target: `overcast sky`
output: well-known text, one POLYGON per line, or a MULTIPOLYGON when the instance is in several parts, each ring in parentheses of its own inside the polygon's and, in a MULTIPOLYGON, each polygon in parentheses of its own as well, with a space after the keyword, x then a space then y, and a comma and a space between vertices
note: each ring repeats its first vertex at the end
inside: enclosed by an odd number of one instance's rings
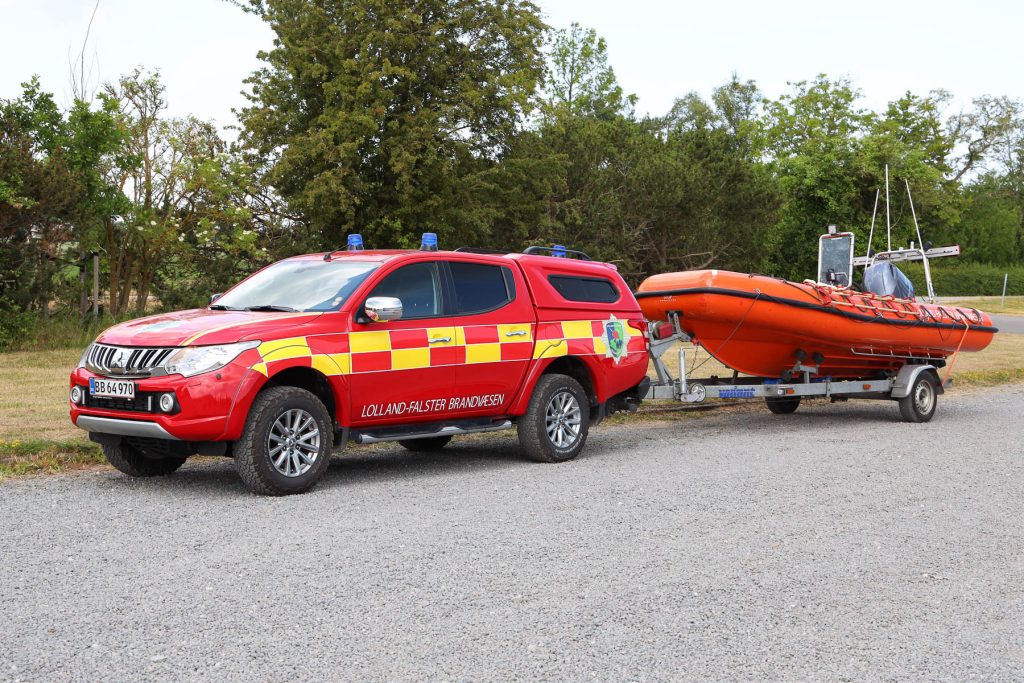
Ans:
MULTIPOLYGON (((952 91, 961 103, 981 94, 1007 95, 1024 100, 1024 3, 1001 0, 864 1, 857 3, 745 0, 702 2, 677 0, 539 0, 547 23, 561 28, 576 20, 607 38, 610 61, 626 91, 639 95, 638 113, 665 114, 675 98, 693 90, 705 95, 735 72, 743 79, 755 79, 767 96, 776 97, 786 89, 786 82, 813 78, 818 72, 849 76, 864 91, 866 105, 877 108, 908 90, 922 94, 939 87, 952 91)), ((112 80, 138 65, 162 70, 171 115, 194 114, 223 126, 233 122, 232 108, 242 106, 242 79, 257 66, 256 52, 271 45, 272 32, 258 19, 222 0, 101 0, 86 55, 93 82, 112 80)), ((20 84, 35 72, 63 104, 69 99, 69 62, 81 47, 95 0, 0 0, 0 97, 16 97, 20 84)))

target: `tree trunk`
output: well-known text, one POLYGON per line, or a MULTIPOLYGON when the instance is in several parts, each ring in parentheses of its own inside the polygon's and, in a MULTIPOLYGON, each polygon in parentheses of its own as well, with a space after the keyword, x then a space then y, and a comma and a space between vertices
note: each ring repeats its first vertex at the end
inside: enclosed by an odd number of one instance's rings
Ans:
POLYGON ((84 318, 88 311, 87 275, 86 260, 86 252, 80 248, 78 265, 79 267, 79 312, 80 318, 84 318))

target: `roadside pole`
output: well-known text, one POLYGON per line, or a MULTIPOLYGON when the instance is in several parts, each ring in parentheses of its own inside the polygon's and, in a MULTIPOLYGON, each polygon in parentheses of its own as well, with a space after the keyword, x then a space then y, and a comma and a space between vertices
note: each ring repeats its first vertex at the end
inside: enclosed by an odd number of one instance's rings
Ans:
POLYGON ((1005 309, 1005 301, 1007 288, 1008 276, 1007 272, 1004 276, 1004 285, 1002 293, 1002 302, 1001 306, 1005 309))
POLYGON ((99 257, 98 252, 93 252, 92 256, 93 258, 93 317, 99 319, 99 257))

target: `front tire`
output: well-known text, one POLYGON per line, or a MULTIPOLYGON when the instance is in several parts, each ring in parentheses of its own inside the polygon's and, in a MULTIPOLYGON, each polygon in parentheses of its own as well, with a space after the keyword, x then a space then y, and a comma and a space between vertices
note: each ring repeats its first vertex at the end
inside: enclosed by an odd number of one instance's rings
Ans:
POLYGON ((904 421, 915 423, 929 422, 936 410, 938 394, 936 381, 928 370, 920 373, 913 383, 909 395, 898 400, 901 414, 904 421))
POLYGON ((542 376, 536 385, 526 412, 518 421, 518 435, 521 446, 527 457, 538 462, 558 463, 574 459, 582 451, 588 435, 590 411, 589 401, 586 393, 578 381, 566 375, 551 374, 542 376))
POLYGON ((181 467, 186 462, 186 457, 171 457, 155 458, 147 457, 143 452, 129 444, 126 440, 123 439, 114 444, 104 444, 102 448, 105 456, 109 463, 123 473, 133 477, 149 477, 169 475, 181 467))
POLYGON ((267 389, 258 395, 251 408, 240 440, 235 444, 234 453, 235 467, 242 480, 250 490, 257 494, 278 496, 305 492, 314 486, 328 467, 333 447, 333 431, 330 417, 324 404, 311 392, 292 386, 280 386, 267 389))

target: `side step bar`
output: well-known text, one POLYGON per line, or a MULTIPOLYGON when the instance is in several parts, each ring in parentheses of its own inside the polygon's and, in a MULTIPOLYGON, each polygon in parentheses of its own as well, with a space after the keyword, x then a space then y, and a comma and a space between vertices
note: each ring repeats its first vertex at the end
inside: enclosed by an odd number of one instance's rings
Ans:
POLYGON ((445 425, 432 429, 424 429, 420 426, 404 429, 391 429, 374 432, 360 432, 352 435, 352 440, 359 444, 367 444, 403 440, 408 440, 489 432, 509 429, 514 426, 512 420, 505 420, 500 422, 489 422, 485 424, 445 425))

